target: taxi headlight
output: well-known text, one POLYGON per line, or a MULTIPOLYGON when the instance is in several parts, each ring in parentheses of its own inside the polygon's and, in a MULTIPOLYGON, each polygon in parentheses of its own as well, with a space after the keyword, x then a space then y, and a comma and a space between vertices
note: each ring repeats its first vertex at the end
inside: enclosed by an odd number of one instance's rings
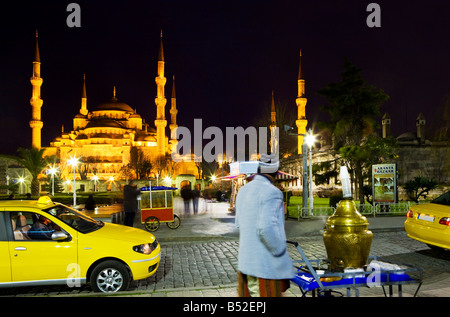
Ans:
POLYGON ((158 244, 158 243, 156 240, 152 243, 148 243, 135 246, 133 248, 134 251, 137 252, 144 254, 150 254, 157 248, 158 244))

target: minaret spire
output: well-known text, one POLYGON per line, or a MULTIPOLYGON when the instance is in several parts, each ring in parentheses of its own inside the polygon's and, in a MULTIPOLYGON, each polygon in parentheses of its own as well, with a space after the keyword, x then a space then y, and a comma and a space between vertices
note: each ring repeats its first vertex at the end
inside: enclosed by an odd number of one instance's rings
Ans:
POLYGON ((173 79, 172 92, 171 98, 174 99, 176 99, 176 95, 175 84, 175 75, 173 75, 173 79))
POLYGON ((303 137, 306 133, 307 120, 306 119, 305 110, 307 99, 305 96, 305 83, 303 70, 302 59, 302 50, 300 50, 299 70, 298 79, 298 92, 296 102, 298 110, 298 115, 296 123, 298 130, 298 154, 302 154, 303 137))
POLYGON ((34 61, 36 62, 40 62, 39 45, 38 44, 38 30, 36 30, 36 34, 35 49, 35 59, 34 61))
POLYGON ((85 117, 88 113, 87 106, 87 98, 86 87, 85 74, 83 74, 83 85, 82 90, 81 105, 80 114, 84 115, 85 117))
POLYGON ((116 96, 116 87, 114 84, 113 89, 113 96, 111 100, 115 102, 118 100, 116 96))
POLYGON ((300 56, 299 67, 298 80, 304 79, 304 75, 302 65, 302 51, 300 48, 300 56))
POLYGON ((276 118, 276 112, 274 98, 274 92, 272 89, 271 115, 270 132, 270 146, 271 154, 277 153, 276 152, 277 147, 278 149, 278 138, 276 118))
MULTIPOLYGON (((176 107, 176 101, 175 82, 175 75, 173 75, 172 95, 171 98, 171 107, 170 111, 171 119, 171 123, 169 127, 170 127, 171 135, 172 137, 172 131, 176 128, 178 127, 176 118, 178 111, 176 107)), ((171 138, 174 139, 176 138, 171 138)))
POLYGON ((165 135, 165 127, 167 126, 167 122, 165 119, 165 106, 167 101, 165 97, 164 87, 166 83, 166 79, 164 76, 164 69, 165 61, 164 63, 163 44, 162 31, 161 29, 160 46, 158 59, 157 76, 155 80, 157 87, 157 95, 155 99, 155 102, 157 109, 155 124, 157 131, 157 152, 159 156, 163 156, 166 154, 165 135))
POLYGON ((271 110, 271 126, 276 126, 276 114, 274 98, 274 92, 272 89, 272 93, 271 110))
POLYGON ((176 134, 176 128, 178 127, 176 118, 177 116, 178 111, 176 107, 176 101, 175 80, 175 75, 173 75, 172 93, 171 98, 171 107, 170 111, 171 119, 171 124, 169 125, 170 131, 170 142, 173 150, 173 146, 177 144, 176 134))
POLYGON ((32 108, 32 115, 29 124, 32 130, 32 147, 39 149, 41 148, 41 130, 43 126, 43 122, 41 120, 41 108, 43 104, 43 100, 41 98, 41 88, 43 80, 40 76, 40 66, 41 66, 39 50, 38 39, 38 32, 36 29, 36 39, 35 54, 33 64, 33 72, 32 76, 30 80, 32 87, 32 95, 30 100, 30 104, 32 108))
POLYGON ((158 57, 158 61, 164 61, 164 57, 163 44, 163 33, 161 28, 160 39, 160 45, 158 57))

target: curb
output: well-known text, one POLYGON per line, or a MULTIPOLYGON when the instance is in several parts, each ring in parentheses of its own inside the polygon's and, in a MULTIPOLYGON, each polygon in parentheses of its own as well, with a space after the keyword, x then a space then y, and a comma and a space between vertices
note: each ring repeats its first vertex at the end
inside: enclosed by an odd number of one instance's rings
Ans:
POLYGON ((237 289, 237 283, 232 283, 230 284, 222 284, 210 286, 192 287, 169 288, 167 289, 141 290, 136 290, 126 291, 108 294, 109 293, 89 293, 54 295, 49 295, 45 297, 96 297, 94 298, 103 297, 138 297, 141 295, 160 294, 160 293, 166 296, 171 293, 192 292, 201 292, 211 290, 220 290, 237 289))
POLYGON ((183 242, 203 242, 224 241, 237 241, 238 237, 216 236, 208 236, 186 237, 162 237, 158 238, 156 235, 156 239, 160 242, 168 243, 183 242))

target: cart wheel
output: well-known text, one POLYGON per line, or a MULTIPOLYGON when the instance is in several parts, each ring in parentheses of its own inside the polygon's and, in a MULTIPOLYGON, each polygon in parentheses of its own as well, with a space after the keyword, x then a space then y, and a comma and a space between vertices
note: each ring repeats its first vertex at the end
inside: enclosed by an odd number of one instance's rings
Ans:
POLYGON ((174 214, 174 221, 172 222, 168 222, 166 223, 169 228, 172 229, 177 229, 180 225, 181 221, 179 217, 178 216, 174 214))
POLYGON ((144 226, 147 231, 154 231, 158 230, 160 226, 160 222, 158 218, 153 216, 149 216, 151 217, 146 218, 144 226))

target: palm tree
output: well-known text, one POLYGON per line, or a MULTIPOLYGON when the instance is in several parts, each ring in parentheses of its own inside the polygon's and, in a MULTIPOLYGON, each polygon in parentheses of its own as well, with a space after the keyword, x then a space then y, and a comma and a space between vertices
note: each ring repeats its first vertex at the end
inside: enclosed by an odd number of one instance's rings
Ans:
POLYGON ((15 161, 22 166, 28 170, 32 176, 31 187, 31 196, 38 196, 40 192, 40 186, 38 178, 39 174, 47 167, 48 163, 48 159, 43 157, 44 149, 39 149, 33 148, 29 149, 19 148, 18 150, 19 156, 1 155, 3 157, 11 159, 15 161))

